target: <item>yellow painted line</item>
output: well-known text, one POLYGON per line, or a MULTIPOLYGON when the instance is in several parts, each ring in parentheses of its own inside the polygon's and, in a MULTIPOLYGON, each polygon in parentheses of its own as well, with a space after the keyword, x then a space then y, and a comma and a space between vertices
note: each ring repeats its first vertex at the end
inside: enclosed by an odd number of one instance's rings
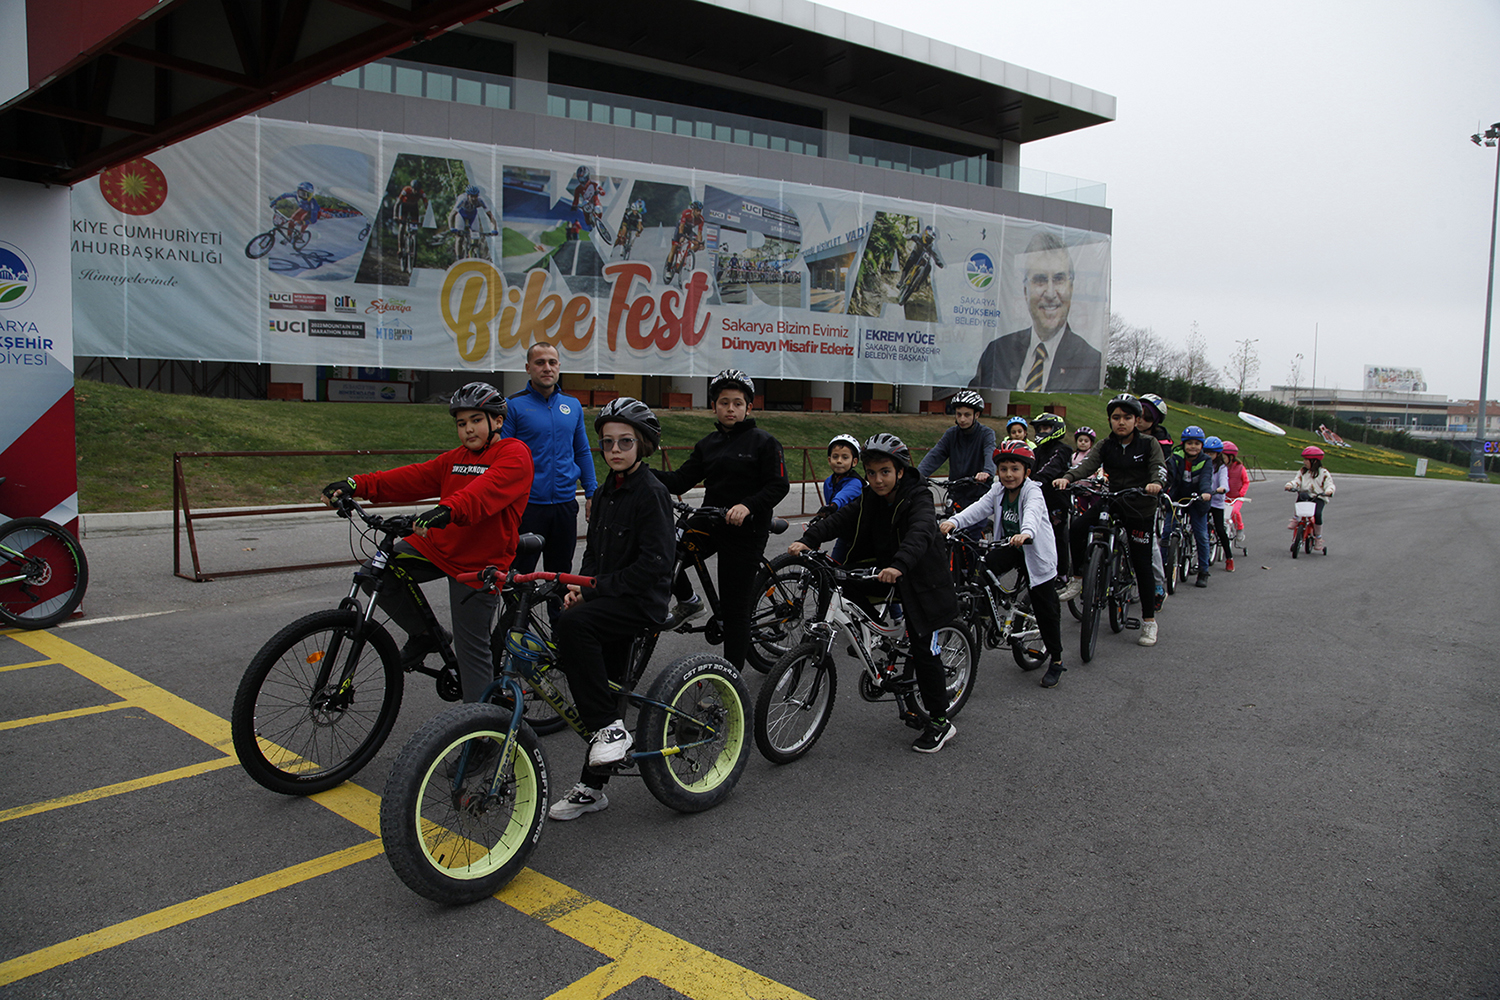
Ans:
POLYGON ((44 659, 26 663, 14 664, 0 667, 0 673, 21 670, 41 666, 56 664, 59 662, 54 659, 44 659))
POLYGON ((144 777, 67 795, 36 803, 0 810, 0 823, 57 809, 127 793, 221 769, 239 763, 234 757, 225 757, 179 768, 144 777))
POLYGON ((147 914, 26 954, 0 964, 0 985, 5 985, 163 930, 167 929, 379 855, 382 850, 381 842, 376 839, 147 914))
POLYGON ((129 700, 124 700, 101 705, 68 710, 55 713, 0 722, 0 731, 16 729, 39 724, 109 712, 128 707, 133 707, 135 703, 129 700))

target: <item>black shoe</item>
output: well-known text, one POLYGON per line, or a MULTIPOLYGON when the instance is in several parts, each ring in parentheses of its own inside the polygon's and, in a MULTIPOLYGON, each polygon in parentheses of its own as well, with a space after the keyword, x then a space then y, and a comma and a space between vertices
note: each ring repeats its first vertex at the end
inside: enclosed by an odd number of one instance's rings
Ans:
POLYGON ((921 735, 911 746, 914 751, 925 753, 937 753, 956 733, 956 728, 950 721, 944 720, 940 722, 929 722, 921 735))
POLYGON ((1066 668, 1059 663, 1052 663, 1044 676, 1040 682, 1040 686, 1047 688, 1055 687, 1058 682, 1061 674, 1066 668))
POLYGON ((451 641, 451 635, 440 626, 436 626, 441 639, 429 631, 410 636, 400 651, 401 668, 408 671, 421 667, 427 655, 438 652, 444 643, 451 641))
POLYGON ((1205 588, 1209 585, 1207 583, 1208 573, 1201 573, 1196 579, 1194 586, 1198 588, 1205 588))

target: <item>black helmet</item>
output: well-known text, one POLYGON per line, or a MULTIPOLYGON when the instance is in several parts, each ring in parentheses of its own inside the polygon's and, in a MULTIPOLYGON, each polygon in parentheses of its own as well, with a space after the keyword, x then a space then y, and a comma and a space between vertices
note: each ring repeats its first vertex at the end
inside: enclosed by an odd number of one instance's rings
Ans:
POLYGON ((727 369, 718 373, 710 382, 708 392, 710 403, 716 401, 722 390, 726 388, 740 388, 745 394, 747 402, 753 401, 755 393, 754 383, 750 376, 742 370, 734 369, 727 369))
POLYGON ((494 387, 488 383, 475 381, 465 385, 451 395, 449 406, 450 414, 455 415, 462 410, 479 410, 503 420, 506 413, 507 403, 505 397, 494 387))
POLYGON ((893 459, 898 468, 912 466, 909 449, 896 435, 882 432, 868 438, 861 449, 862 456, 867 465, 872 455, 886 455, 893 459))
POLYGON ((1143 411, 1140 400, 1131 393, 1121 393, 1109 401, 1106 407, 1106 413, 1110 414, 1115 408, 1121 408, 1138 417, 1142 415, 1143 411))
POLYGON ((964 389, 954 394, 947 402, 945 409, 948 414, 954 414, 957 407, 962 406, 970 408, 979 413, 983 412, 985 405, 985 400, 981 394, 973 390, 964 389))
POLYGON ((1056 432, 1064 428, 1064 421, 1062 417, 1052 413, 1043 413, 1034 418, 1032 425, 1036 430, 1046 436, 1056 432))
POLYGON ((839 434, 832 438, 827 447, 827 451, 830 455, 835 446, 842 445, 848 447, 852 452, 855 460, 858 460, 861 450, 858 440, 850 434, 839 434))
POLYGON ((595 433, 601 433, 602 424, 612 421, 623 422, 634 428, 650 446, 649 450, 644 450, 643 457, 659 446, 661 433, 659 420, 651 409, 640 400, 630 397, 618 397, 603 406, 594 421, 595 433))

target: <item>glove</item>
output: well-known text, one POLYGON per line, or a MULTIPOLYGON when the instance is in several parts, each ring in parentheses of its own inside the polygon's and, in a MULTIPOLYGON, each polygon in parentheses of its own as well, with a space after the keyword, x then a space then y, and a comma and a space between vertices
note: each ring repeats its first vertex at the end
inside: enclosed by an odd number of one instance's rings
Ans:
POLYGON ((356 485, 351 476, 343 480, 332 482, 323 488, 322 495, 329 500, 333 500, 337 493, 341 492, 353 498, 356 492, 356 485))
POLYGON ((451 523, 451 511, 449 507, 442 505, 438 505, 433 508, 418 515, 413 522, 414 527, 430 530, 443 527, 451 523))

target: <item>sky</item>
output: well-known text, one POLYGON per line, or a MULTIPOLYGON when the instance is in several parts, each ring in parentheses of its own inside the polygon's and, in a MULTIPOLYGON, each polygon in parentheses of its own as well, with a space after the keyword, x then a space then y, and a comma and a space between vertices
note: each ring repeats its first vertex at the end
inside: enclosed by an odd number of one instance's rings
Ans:
MULTIPOLYGON (((1359 390, 1365 365, 1421 367, 1430 392, 1471 400, 1478 395, 1497 151, 1474 146, 1468 136, 1500 120, 1500 1, 1266 0, 1236 5, 1166 0, 1074 0, 1054 4, 977 3, 972 0, 818 0, 823 4, 939 39, 1116 97, 1116 121, 1022 146, 1021 166, 1103 181, 1113 216, 1112 311, 1182 347, 1195 320, 1208 341, 1210 362, 1226 366, 1239 340, 1257 337, 1261 388, 1288 383, 1293 357, 1301 352, 1304 385, 1312 375, 1315 338, 1318 386, 1359 390)), ((1500 397, 1500 320, 1492 327, 1488 395, 1500 397)))

